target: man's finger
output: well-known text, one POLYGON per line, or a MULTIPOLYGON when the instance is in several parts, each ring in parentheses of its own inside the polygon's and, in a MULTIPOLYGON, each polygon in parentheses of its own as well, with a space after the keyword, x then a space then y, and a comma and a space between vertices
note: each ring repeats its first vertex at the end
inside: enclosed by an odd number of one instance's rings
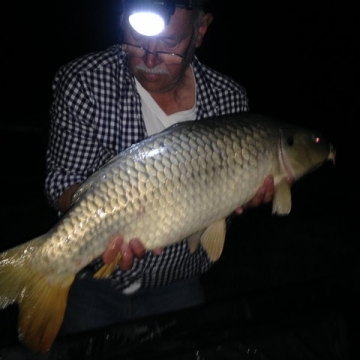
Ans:
POLYGON ((130 244, 123 244, 121 247, 120 252, 121 256, 119 261, 118 264, 121 270, 130 270, 133 264, 134 258, 133 253, 129 245, 130 244))
POLYGON ((123 237, 121 236, 117 236, 113 237, 102 255, 102 259, 104 263, 108 264, 112 263, 116 256, 119 252, 123 243, 123 237))
POLYGON ((272 201, 274 194, 275 189, 274 186, 274 179, 272 175, 270 175, 265 179, 264 184, 265 192, 263 196, 263 201, 266 203, 272 201))
POLYGON ((145 254, 146 251, 145 248, 139 239, 135 238, 131 240, 129 244, 132 251, 135 257, 139 258, 143 258, 145 254))
POLYGON ((162 253, 163 249, 164 248, 157 248, 153 250, 153 253, 156 255, 160 255, 162 253))

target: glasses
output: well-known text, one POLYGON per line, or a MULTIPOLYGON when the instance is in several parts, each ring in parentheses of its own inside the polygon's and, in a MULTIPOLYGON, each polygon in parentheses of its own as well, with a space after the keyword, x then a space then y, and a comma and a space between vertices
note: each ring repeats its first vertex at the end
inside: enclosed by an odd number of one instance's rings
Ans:
POLYGON ((160 51, 155 51, 153 52, 143 47, 123 42, 121 45, 121 47, 127 55, 127 56, 132 57, 142 58, 148 54, 152 54, 156 56, 160 61, 166 64, 181 64, 184 59, 186 55, 182 55, 175 53, 160 51))

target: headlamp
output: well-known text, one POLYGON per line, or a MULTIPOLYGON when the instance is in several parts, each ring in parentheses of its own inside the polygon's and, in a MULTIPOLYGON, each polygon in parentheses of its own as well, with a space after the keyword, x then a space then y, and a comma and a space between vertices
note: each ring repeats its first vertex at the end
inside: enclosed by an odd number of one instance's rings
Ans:
POLYGON ((205 0, 124 0, 124 11, 127 16, 129 16, 129 23, 134 29, 134 30, 143 35, 152 36, 159 34, 170 21, 171 16, 174 14, 176 7, 191 9, 195 7, 203 7, 205 0))

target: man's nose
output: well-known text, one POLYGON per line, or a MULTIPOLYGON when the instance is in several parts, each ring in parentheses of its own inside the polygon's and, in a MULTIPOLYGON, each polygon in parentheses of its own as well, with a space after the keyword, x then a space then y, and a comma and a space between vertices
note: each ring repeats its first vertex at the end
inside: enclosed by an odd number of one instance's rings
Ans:
POLYGON ((150 68, 155 66, 159 63, 159 59, 156 53, 150 50, 149 49, 145 55, 144 60, 144 61, 146 65, 150 68))
POLYGON ((156 52, 157 47, 158 39, 154 38, 152 38, 148 40, 147 47, 147 52, 145 55, 144 60, 145 64, 149 67, 153 67, 157 65, 160 62, 156 52))

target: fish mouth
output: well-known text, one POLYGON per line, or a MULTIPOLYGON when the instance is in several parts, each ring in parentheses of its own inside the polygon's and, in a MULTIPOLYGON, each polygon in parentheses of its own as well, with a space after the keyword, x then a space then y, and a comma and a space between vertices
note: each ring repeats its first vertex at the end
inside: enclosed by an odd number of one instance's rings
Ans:
POLYGON ((335 167, 335 161, 336 155, 336 151, 335 147, 331 144, 330 145, 330 151, 327 159, 330 161, 334 162, 333 163, 334 169, 335 167))

